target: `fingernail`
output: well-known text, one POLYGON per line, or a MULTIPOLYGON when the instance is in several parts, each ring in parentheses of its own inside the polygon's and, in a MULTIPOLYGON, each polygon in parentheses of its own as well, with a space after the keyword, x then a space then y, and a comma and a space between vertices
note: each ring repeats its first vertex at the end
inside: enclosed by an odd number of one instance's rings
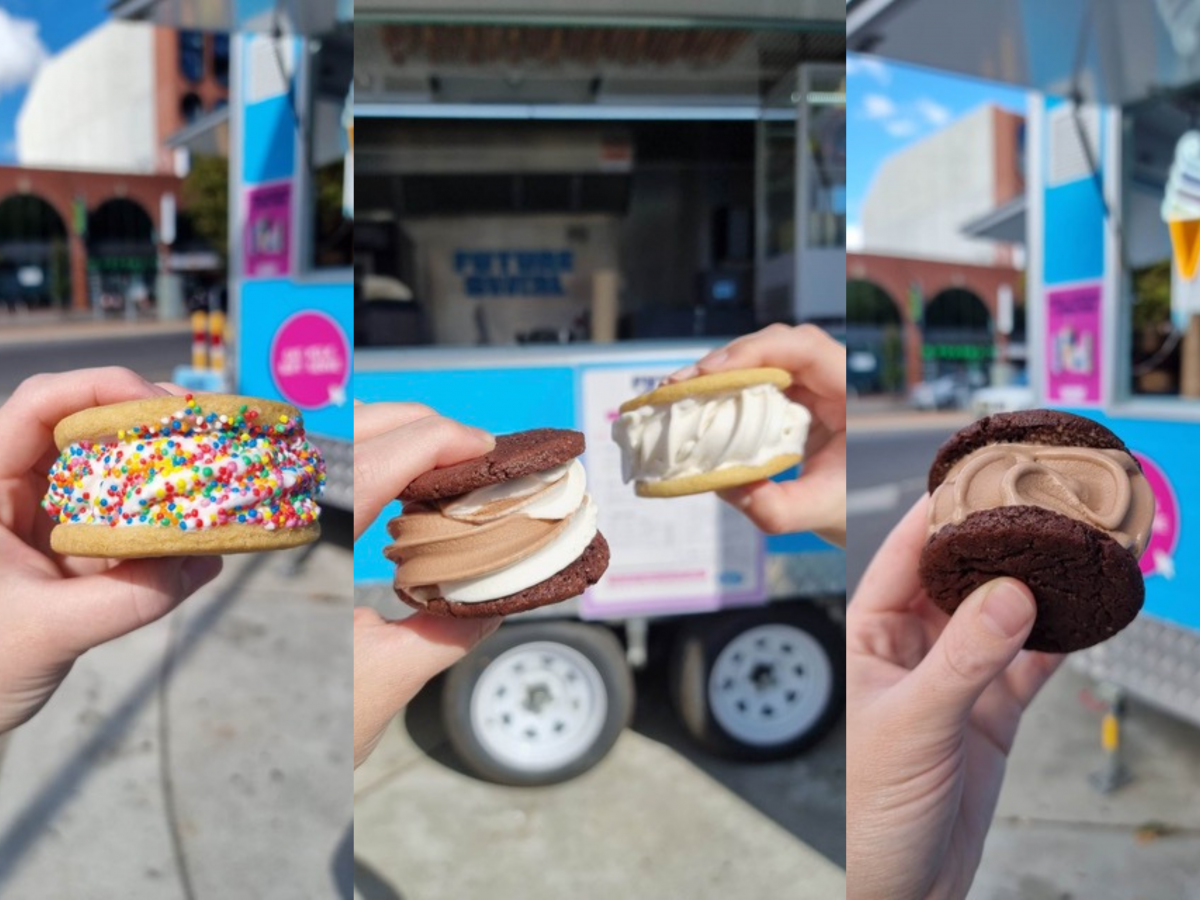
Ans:
POLYGON ((983 598, 980 611, 981 619, 985 627, 995 635, 1007 639, 1014 637, 1027 628, 1035 614, 1035 608, 1028 595, 1010 581, 1001 580, 993 584, 983 598))
POLYGON ((184 594, 189 595, 215 578, 222 569, 222 559, 218 556, 197 556, 187 558, 181 568, 181 586, 184 594))
POLYGON ((476 435, 479 439, 483 441, 491 447, 494 447, 496 441, 495 436, 486 430, 477 428, 472 426, 468 426, 469 430, 476 435))
POLYGON ((721 349, 707 355, 700 360, 697 364, 697 368, 704 369, 710 369, 718 367, 724 364, 729 359, 729 353, 726 349, 721 349))
POLYGON ((493 617, 495 618, 485 619, 480 621, 479 634, 478 640, 481 641, 489 637, 497 631, 503 622, 503 617, 493 617))
POLYGON ((693 364, 680 369, 667 376, 663 381, 664 385, 693 378, 699 374, 697 367, 693 364))

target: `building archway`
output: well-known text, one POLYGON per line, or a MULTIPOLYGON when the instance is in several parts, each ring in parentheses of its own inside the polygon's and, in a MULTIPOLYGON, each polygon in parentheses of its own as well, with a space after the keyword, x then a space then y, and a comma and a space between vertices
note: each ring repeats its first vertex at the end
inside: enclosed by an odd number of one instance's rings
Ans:
POLYGON ((60 215, 48 201, 34 194, 16 194, 0 200, 0 306, 9 309, 63 307, 70 303, 70 266, 67 229, 60 215))
POLYGON ((903 321, 898 303, 886 290, 873 282, 865 280, 848 280, 846 290, 848 386, 858 394, 890 393, 901 392, 905 389, 905 363, 903 321))
POLYGON ((988 369, 995 356, 995 339, 993 318, 985 302, 972 290, 956 287, 943 290, 935 295, 925 307, 922 354, 926 378, 930 379, 947 374, 964 375, 976 382, 985 383, 988 369))
POLYGON ((88 220, 88 268, 90 304, 108 312, 118 312, 132 307, 144 312, 153 307, 158 258, 153 220, 140 204, 127 198, 107 200, 90 213, 88 220))

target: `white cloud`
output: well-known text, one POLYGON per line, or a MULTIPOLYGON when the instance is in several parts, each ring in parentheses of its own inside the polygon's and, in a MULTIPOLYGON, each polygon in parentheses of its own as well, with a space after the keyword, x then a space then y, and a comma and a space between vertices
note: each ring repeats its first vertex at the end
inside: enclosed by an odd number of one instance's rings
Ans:
POLYGON ((907 118, 899 118, 886 121, 883 125, 886 132, 894 137, 907 137, 915 134, 918 129, 918 124, 912 120, 907 118))
POLYGON ((0 95, 29 83, 48 56, 48 51, 38 34, 39 26, 36 21, 14 17, 0 7, 0 95))
POLYGON ((876 120, 887 119, 896 114, 896 106, 887 96, 880 94, 868 94, 864 99, 863 108, 867 118, 876 120))
POLYGON ((846 250, 853 252, 863 249, 863 231, 861 225, 848 223, 846 235, 846 250))
POLYGON ((918 113, 926 119, 933 126, 938 127, 946 125, 952 119, 952 110, 930 98, 919 98, 914 105, 918 113))
POLYGON ((852 77, 860 74, 868 77, 882 85, 889 85, 893 74, 883 62, 873 57, 847 54, 846 61, 848 76, 852 77))

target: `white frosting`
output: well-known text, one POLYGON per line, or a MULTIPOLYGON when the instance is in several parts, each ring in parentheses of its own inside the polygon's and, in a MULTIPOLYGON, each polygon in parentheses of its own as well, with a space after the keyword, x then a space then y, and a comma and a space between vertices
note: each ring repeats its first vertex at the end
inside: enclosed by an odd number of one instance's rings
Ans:
POLYGON ((451 518, 467 518, 473 516, 485 507, 498 501, 532 497, 530 501, 505 510, 502 515, 518 514, 541 520, 563 520, 578 510, 586 493, 586 473, 580 461, 576 459, 570 462, 546 471, 477 489, 443 505, 442 513, 451 518), (544 490, 547 485, 553 485, 550 489, 544 490))
POLYGON ((590 497, 584 493, 581 503, 562 532, 552 541, 529 556, 502 569, 478 577, 446 582, 437 585, 413 588, 408 591, 409 595, 422 603, 436 597, 442 597, 449 601, 466 603, 483 602, 511 595, 540 583, 569 566, 582 555, 597 534, 597 507, 590 497))
POLYGON ((781 455, 802 454, 812 416, 806 408, 792 401, 774 384, 761 384, 720 394, 687 397, 673 403, 642 406, 621 415, 613 423, 612 436, 621 449, 624 481, 654 482, 702 474, 733 466, 761 466, 781 455))

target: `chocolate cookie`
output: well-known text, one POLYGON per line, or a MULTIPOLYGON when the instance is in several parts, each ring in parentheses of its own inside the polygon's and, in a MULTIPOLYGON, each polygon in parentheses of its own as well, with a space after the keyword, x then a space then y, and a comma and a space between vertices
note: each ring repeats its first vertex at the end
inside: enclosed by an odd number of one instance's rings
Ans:
POLYGON ((920 577, 931 600, 949 614, 974 590, 994 578, 1009 576, 1024 582, 1033 592, 1039 612, 1025 648, 1061 654, 1091 646, 1111 637, 1130 623, 1142 608, 1145 588, 1136 557, 1104 533, 1068 517, 1033 506, 994 508, 973 513, 962 524, 944 526, 928 541, 920 558, 920 577))
POLYGON ((482 487, 545 471, 568 462, 584 453, 585 443, 581 432, 563 429, 542 428, 496 437, 496 447, 486 455, 451 466, 433 470, 418 477, 400 494, 399 499, 405 503, 438 500, 467 493, 482 487))
POLYGON ((1069 447, 1082 447, 1128 451, 1127 447, 1115 433, 1095 421, 1063 411, 1044 409, 1033 409, 987 416, 962 429, 945 442, 939 450, 931 467, 928 478, 928 491, 933 493, 955 463, 975 450, 993 443, 1017 443, 1069 447))
POLYGON ((1097 422, 1057 410, 1032 410, 986 417, 957 433, 941 447, 930 470, 929 538, 920 557, 919 574, 928 595, 942 609, 951 614, 972 591, 993 578, 1011 576, 1030 586, 1037 604, 1037 618, 1025 648, 1053 652, 1069 652, 1100 643, 1129 624, 1142 606, 1145 591, 1137 559, 1145 549, 1154 515, 1154 497, 1139 464, 1117 436, 1097 422))
POLYGON ((397 596, 408 605, 437 615, 462 618, 470 618, 508 615, 563 601, 580 595, 590 586, 597 583, 607 568, 610 557, 609 547, 603 535, 598 533, 591 543, 574 563, 539 584, 503 598, 477 603, 461 603, 451 602, 439 597, 422 604, 397 587, 397 596))

